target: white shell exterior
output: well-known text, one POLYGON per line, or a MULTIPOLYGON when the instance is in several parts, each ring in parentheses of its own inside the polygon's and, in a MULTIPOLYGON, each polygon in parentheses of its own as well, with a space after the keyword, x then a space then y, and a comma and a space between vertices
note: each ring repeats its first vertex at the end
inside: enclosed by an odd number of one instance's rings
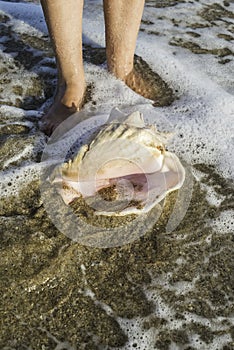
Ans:
POLYGON ((99 132, 89 144, 81 147, 76 157, 68 162, 63 164, 55 169, 51 177, 51 182, 61 182, 63 185, 59 192, 67 205, 75 198, 81 196, 85 198, 91 197, 97 195, 100 189, 107 188, 114 185, 124 193, 121 198, 118 198, 119 194, 117 192, 117 200, 124 198, 127 203, 126 207, 123 207, 119 210, 108 210, 108 202, 106 202, 106 210, 96 210, 95 214, 99 215, 118 216, 130 214, 139 214, 150 210, 165 197, 167 193, 180 188, 184 182, 185 174, 184 169, 176 155, 165 150, 164 145, 166 138, 165 134, 159 133, 154 126, 146 126, 141 112, 134 112, 127 117, 115 110, 111 115, 107 124, 103 126, 99 132))

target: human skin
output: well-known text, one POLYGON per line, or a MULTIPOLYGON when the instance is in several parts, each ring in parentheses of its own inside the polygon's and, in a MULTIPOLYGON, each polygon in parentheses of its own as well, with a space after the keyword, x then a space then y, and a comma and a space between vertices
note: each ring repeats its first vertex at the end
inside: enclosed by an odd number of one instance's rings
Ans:
MULTIPOLYGON (((83 0, 41 0, 42 7, 53 46, 56 58, 58 73, 57 87, 54 101, 46 114, 42 117, 42 130, 49 136, 58 125, 72 114, 82 108, 84 101, 84 97, 86 88, 82 49, 82 26, 83 0)), ((104 13, 105 23, 106 45, 107 66, 110 73, 114 74, 117 78, 122 80, 131 88, 137 92, 141 93, 141 88, 137 91, 138 79, 133 67, 136 42, 141 20, 144 7, 144 0, 104 0, 104 13)))

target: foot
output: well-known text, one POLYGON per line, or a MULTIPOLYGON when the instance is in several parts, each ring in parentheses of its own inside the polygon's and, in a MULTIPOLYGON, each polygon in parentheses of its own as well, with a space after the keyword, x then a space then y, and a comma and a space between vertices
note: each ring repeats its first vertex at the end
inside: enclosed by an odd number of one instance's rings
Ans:
POLYGON ((150 82, 145 79, 144 78, 141 73, 137 72, 133 67, 133 70, 125 77, 124 81, 129 88, 130 88, 135 92, 148 99, 149 99, 153 100, 155 97, 155 87, 150 84, 150 82))
POLYGON ((52 105, 47 112, 41 119, 42 123, 41 129, 46 135, 50 136, 57 127, 61 123, 71 115, 81 109, 83 105, 84 101, 85 90, 85 86, 83 87, 77 84, 73 84, 64 88, 65 87, 60 87, 54 101, 52 105))
POLYGON ((156 93, 154 84, 148 79, 144 76, 144 72, 138 72, 135 68, 131 68, 127 74, 126 75, 125 70, 118 69, 114 69, 110 70, 109 68, 109 71, 119 79, 125 82, 125 84, 135 92, 148 99, 154 100, 157 96, 158 94, 158 90, 156 93))
POLYGON ((163 81, 161 77, 151 69, 147 63, 140 58, 138 56, 134 61, 134 68, 126 76, 123 80, 129 88, 130 88, 134 91, 144 97, 153 101, 154 106, 165 106, 169 105, 173 102, 174 98, 173 92, 171 88, 167 84, 167 83, 163 81))

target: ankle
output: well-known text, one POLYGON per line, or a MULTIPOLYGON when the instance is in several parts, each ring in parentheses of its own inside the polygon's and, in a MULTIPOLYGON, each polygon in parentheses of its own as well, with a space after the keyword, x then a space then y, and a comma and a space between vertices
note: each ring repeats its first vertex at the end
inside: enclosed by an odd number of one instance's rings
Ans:
POLYGON ((74 107, 78 109, 79 109, 80 106, 82 102, 85 92, 86 87, 85 82, 79 82, 69 82, 69 84, 66 84, 66 85, 63 96, 61 100, 62 104, 69 108, 74 107))
POLYGON ((112 58, 111 60, 107 60, 108 69, 110 73, 111 73, 117 78, 121 80, 125 81, 126 77, 130 74, 133 69, 133 61, 126 62, 126 60, 124 63, 122 59, 112 58))

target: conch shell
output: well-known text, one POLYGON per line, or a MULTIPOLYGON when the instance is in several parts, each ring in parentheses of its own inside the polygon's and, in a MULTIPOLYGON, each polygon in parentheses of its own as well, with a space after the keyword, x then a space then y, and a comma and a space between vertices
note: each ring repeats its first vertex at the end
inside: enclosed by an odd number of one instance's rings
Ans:
POLYGON ((167 138, 165 134, 158 132, 155 126, 147 126, 141 113, 137 111, 127 116, 122 114, 118 117, 111 115, 107 123, 99 131, 88 144, 83 145, 73 159, 56 167, 50 177, 50 182, 60 184, 59 191, 65 203, 69 204, 76 198, 81 196, 85 199, 96 198, 98 203, 92 205, 97 215, 120 216, 131 214, 139 214, 148 212, 170 192, 180 188, 184 182, 185 174, 184 169, 176 155, 165 150, 164 144, 167 138))

